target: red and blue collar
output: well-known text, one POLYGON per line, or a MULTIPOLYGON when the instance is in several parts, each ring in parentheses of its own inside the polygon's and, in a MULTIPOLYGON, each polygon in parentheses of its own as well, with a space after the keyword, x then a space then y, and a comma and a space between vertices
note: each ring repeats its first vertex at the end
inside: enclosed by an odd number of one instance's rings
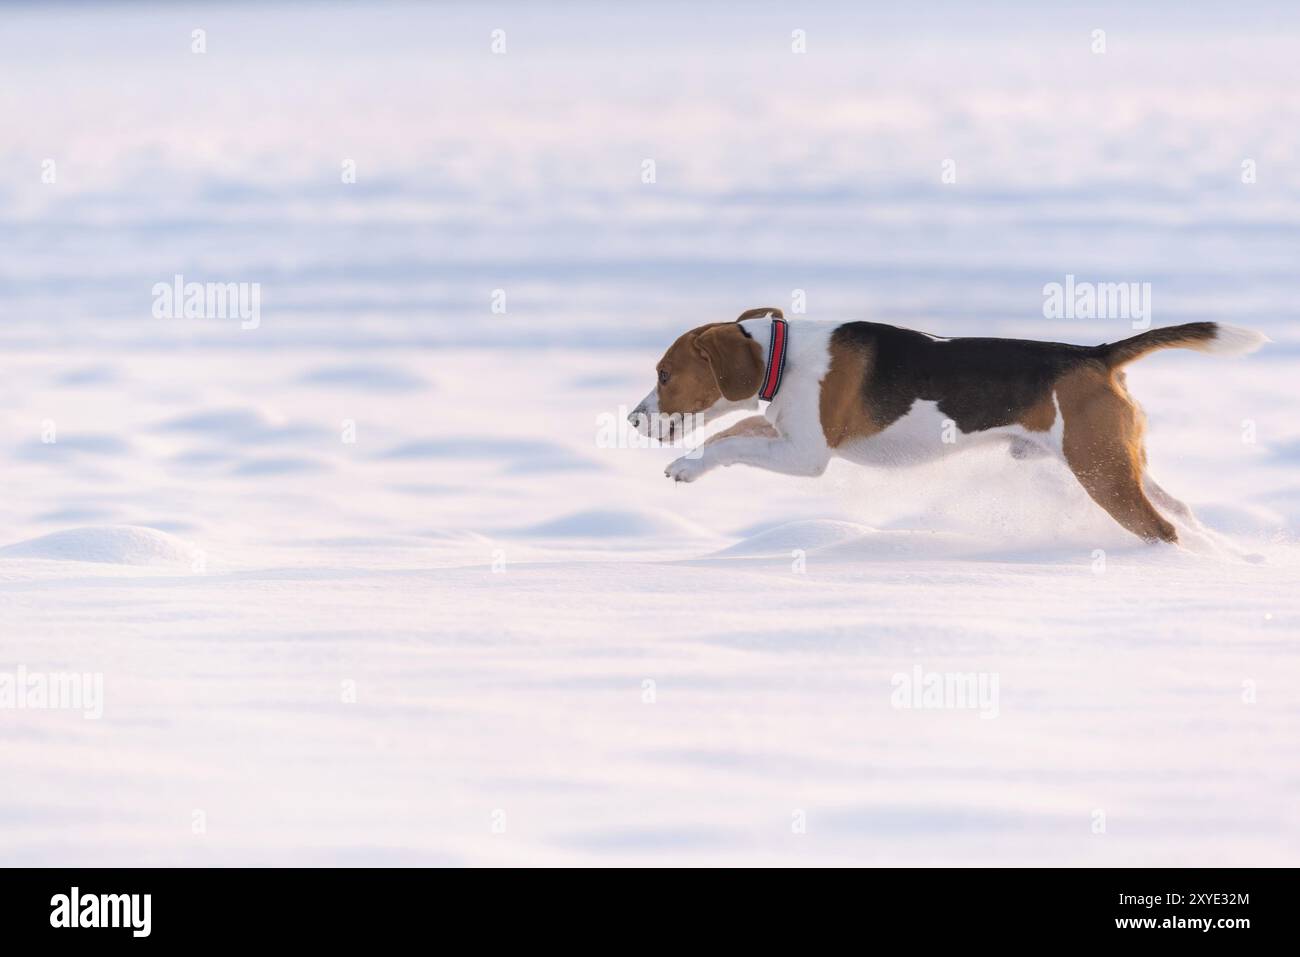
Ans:
POLYGON ((788 324, 783 318, 773 317, 771 323, 771 336, 768 353, 766 367, 758 396, 761 400, 770 401, 774 398, 781 385, 785 364, 788 339, 788 324))

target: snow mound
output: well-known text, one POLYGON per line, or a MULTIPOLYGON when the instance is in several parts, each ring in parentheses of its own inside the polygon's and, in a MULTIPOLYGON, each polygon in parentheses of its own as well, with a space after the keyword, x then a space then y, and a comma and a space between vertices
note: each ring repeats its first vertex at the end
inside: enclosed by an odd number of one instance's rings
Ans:
POLYGON ((519 529, 516 534, 541 537, 576 538, 671 537, 679 538, 684 536, 697 537, 704 534, 700 528, 672 513, 658 510, 590 509, 569 514, 538 524, 519 529))
POLYGON ((190 566, 197 552, 195 548, 178 538, 155 529, 135 526, 97 526, 68 529, 0 548, 0 558, 25 558, 160 567, 190 566))
POLYGON ((759 532, 715 553, 713 557, 742 557, 776 555, 786 555, 793 549, 812 550, 860 538, 875 531, 869 526, 851 522, 821 519, 785 523, 759 532))
POLYGON ((877 531, 869 536, 861 536, 852 540, 833 544, 819 552, 818 558, 849 562, 916 560, 942 560, 992 558, 1001 561, 1029 561, 1035 553, 1027 547, 999 548, 997 544, 982 537, 951 531, 920 529, 892 529, 877 531))
MULTIPOLYGON (((709 555, 707 559, 788 557, 795 549, 817 555, 819 559, 841 562, 974 558, 989 550, 992 545, 983 538, 954 532, 930 530, 881 529, 849 521, 816 519, 791 522, 759 531, 726 548, 709 555)), ((998 557, 1003 560, 1016 557, 1003 554, 998 557)))

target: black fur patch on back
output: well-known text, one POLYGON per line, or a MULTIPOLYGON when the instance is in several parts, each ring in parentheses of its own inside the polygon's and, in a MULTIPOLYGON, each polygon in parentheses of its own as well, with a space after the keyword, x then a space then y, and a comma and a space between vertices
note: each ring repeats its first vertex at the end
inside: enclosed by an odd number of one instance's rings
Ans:
POLYGON ((876 323, 854 322, 840 326, 832 333, 832 345, 860 350, 871 359, 864 378, 863 399, 873 420, 883 428, 905 415, 916 400, 935 401, 940 412, 955 422, 964 434, 1016 423, 1025 412, 1048 395, 1054 382, 1063 374, 1090 360, 1098 361, 1098 348, 1029 340, 990 338, 959 338, 939 341, 919 332, 876 323))

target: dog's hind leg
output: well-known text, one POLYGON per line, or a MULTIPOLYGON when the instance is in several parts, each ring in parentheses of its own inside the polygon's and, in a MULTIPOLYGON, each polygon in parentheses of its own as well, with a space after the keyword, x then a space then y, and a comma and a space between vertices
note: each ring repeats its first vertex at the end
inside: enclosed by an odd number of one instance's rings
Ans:
POLYGON ((1056 391, 1064 419, 1063 450, 1066 462, 1088 494, 1122 526, 1146 541, 1177 542, 1178 536, 1175 527, 1157 511, 1144 490, 1145 453, 1142 445, 1143 419, 1136 406, 1108 375, 1084 369, 1059 382, 1056 391))
POLYGON ((1178 536, 1175 527, 1157 511, 1145 494, 1138 478, 1129 464, 1124 462, 1121 455, 1116 454, 1112 460, 1078 467, 1074 461, 1070 462, 1072 470, 1089 495, 1122 526, 1146 541, 1177 542, 1178 536))

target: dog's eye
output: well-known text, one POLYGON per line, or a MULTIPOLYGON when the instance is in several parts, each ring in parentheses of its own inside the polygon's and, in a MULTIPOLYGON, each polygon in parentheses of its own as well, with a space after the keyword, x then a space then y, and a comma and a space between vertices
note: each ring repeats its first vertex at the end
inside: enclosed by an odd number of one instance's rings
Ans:
POLYGON ((668 382, 671 374, 666 370, 660 369, 658 376, 658 380, 661 385, 668 382))

